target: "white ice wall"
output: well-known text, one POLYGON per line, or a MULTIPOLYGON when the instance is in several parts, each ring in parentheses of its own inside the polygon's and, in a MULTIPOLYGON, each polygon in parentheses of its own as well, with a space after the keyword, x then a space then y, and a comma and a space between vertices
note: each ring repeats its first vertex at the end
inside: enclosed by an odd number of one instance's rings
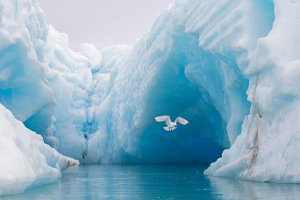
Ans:
POLYGON ((74 52, 68 48, 68 35, 57 33, 53 27, 46 24, 42 10, 40 9, 36 0, 20 0, 16 1, 4 0, 0 1, 1 8, 0 12, 1 20, 0 32, 1 36, 0 51, 0 102, 11 111, 18 120, 24 122, 25 126, 43 136, 45 142, 58 150, 64 154, 76 158, 81 158, 86 150, 86 143, 85 133, 87 128, 85 126, 87 119, 86 111, 88 99, 88 95, 92 82, 92 76, 89 59, 79 53, 74 52))
POLYGON ((48 84, 46 70, 46 66, 43 62, 45 58, 44 54, 45 42, 48 29, 45 24, 42 11, 38 6, 36 1, 21 0, 15 1, 1 0, 0 3, 0 41, 0 61, 0 102, 11 111, 18 120, 27 123, 26 125, 30 127, 34 126, 34 130, 43 135, 46 142, 54 146, 57 141, 52 135, 50 128, 51 124, 51 116, 53 115, 55 104, 52 91, 47 85, 48 84), (30 118, 35 115, 35 118, 30 118))
POLYGON ((300 20, 299 16, 300 2, 296 1, 274 1, 274 7, 275 19, 272 29, 267 36, 258 40, 257 47, 251 57, 250 62, 245 72, 252 76, 247 94, 252 106, 250 115, 245 118, 241 135, 230 149, 225 151, 220 159, 206 170, 205 174, 210 174, 218 176, 225 176, 245 179, 250 180, 280 182, 290 183, 299 182, 299 164, 297 157, 297 153, 299 149, 298 141, 300 136, 299 127, 299 77, 300 55, 299 53, 300 41, 299 33, 300 29, 300 20))
POLYGON ((13 114, 2 105, 0 103, 0 161, 0 196, 2 195, 19 193, 32 187, 54 182, 60 177, 62 171, 69 172, 73 172, 77 170, 79 163, 78 161, 64 156, 58 153, 56 150, 45 144, 41 136, 26 128, 22 122, 14 118, 13 114))
POLYGON ((87 141, 85 137, 88 130, 87 123, 87 107, 89 107, 89 95, 92 85, 92 75, 89 60, 84 56, 75 52, 68 48, 68 35, 59 33, 50 25, 46 43, 45 44, 45 63, 47 67, 47 79, 49 83, 48 86, 52 89, 56 105, 52 119, 53 125, 51 128, 55 137, 59 139, 57 146, 59 151, 63 154, 78 159, 82 159, 86 151, 86 145, 87 141))

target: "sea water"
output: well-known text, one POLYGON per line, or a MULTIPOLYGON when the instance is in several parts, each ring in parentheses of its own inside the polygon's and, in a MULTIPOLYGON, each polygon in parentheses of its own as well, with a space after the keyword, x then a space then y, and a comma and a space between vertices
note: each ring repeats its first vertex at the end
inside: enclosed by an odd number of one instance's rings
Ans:
POLYGON ((60 199, 65 200, 69 199, 76 200, 103 199, 252 199, 297 199, 300 195, 300 184, 283 184, 255 182, 224 178, 207 176, 203 176, 203 171, 209 166, 205 165, 89 165, 79 167, 78 173, 73 174, 65 174, 55 183, 30 189, 21 194, 0 197, 1 200, 14 200, 18 199, 25 200, 53 200, 60 199))

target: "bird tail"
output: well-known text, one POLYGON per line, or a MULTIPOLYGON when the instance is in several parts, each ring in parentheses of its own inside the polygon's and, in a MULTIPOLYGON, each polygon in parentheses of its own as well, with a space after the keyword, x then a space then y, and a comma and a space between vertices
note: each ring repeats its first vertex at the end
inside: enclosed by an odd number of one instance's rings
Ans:
POLYGON ((167 131, 172 131, 176 129, 177 127, 170 128, 168 127, 162 127, 167 131))

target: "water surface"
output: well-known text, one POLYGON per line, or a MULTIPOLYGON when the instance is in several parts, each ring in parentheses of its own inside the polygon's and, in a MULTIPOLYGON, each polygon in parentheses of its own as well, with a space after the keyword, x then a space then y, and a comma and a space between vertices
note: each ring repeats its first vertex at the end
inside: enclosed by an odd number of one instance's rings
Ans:
POLYGON ((18 199, 27 200, 52 200, 59 199, 66 200, 70 199, 75 200, 104 199, 209 199, 267 199, 298 199, 300 196, 300 184, 287 184, 265 183, 254 182, 208 176, 204 176, 203 171, 209 166, 203 165, 94 165, 89 166, 81 166, 76 174, 64 174, 60 180, 56 183, 35 188, 26 191, 22 194, 0 197, 1 200, 14 200, 18 199))

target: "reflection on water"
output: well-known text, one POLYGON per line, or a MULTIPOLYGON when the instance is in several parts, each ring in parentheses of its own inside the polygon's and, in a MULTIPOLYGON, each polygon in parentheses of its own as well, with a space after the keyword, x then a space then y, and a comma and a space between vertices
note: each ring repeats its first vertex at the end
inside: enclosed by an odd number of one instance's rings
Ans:
POLYGON ((276 200, 291 199, 293 200, 300 199, 300 184, 289 184, 267 183, 247 181, 218 177, 206 176, 210 181, 212 191, 214 194, 218 194, 218 199, 237 199, 254 200, 263 199, 270 200, 268 199, 276 200))
POLYGON ((173 199, 267 199, 297 199, 300 195, 300 185, 296 184, 286 184, 262 183, 215 177, 204 176, 203 171, 209 166, 199 165, 101 165, 99 166, 80 166, 79 171, 75 174, 64 174, 62 178, 56 183, 35 188, 26 191, 22 194, 0 197, 1 200, 29 199, 32 200, 49 199, 53 200, 58 199, 70 199, 74 200, 81 199, 173 199))

